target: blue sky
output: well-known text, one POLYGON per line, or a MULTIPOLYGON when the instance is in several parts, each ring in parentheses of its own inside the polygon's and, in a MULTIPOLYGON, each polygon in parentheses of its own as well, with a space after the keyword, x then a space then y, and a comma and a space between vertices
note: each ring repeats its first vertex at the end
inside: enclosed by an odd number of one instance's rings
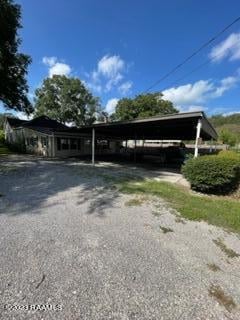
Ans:
MULTIPOLYGON (((190 54, 202 44, 237 17, 240 13, 240 2, 236 0, 227 1, 219 0, 204 1, 176 0, 161 1, 157 0, 123 0, 119 1, 107 0, 47 0, 37 1, 17 0, 22 7, 23 28, 20 33, 23 41, 21 48, 23 52, 31 55, 33 61, 29 69, 28 77, 31 97, 44 78, 55 73, 76 76, 83 80, 93 93, 101 98, 102 105, 111 113, 118 99, 125 97, 130 97, 142 92, 190 54)), ((171 99, 181 111, 188 111, 200 109, 205 110, 208 114, 236 112, 240 110, 240 22, 229 30, 210 46, 204 50, 176 73, 155 87, 152 91, 163 91, 165 99, 171 99), (212 59, 207 65, 181 81, 175 82, 180 78, 208 59, 212 59)))

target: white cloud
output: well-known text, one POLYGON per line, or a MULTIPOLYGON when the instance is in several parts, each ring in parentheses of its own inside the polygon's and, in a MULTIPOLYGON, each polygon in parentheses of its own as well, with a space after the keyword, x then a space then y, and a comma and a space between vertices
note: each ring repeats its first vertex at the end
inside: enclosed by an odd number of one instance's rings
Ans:
POLYGON ((235 84, 240 80, 236 77, 230 76, 225 78, 220 81, 220 85, 217 89, 216 87, 215 93, 213 93, 213 97, 219 97, 223 95, 225 91, 229 90, 230 89, 235 86, 235 84))
POLYGON ((42 62, 49 67, 48 73, 49 71, 49 77, 51 77, 54 75, 62 75, 69 76, 72 70, 71 68, 68 64, 61 62, 59 62, 56 57, 43 57, 42 62))
POLYGON ((21 112, 15 112, 15 114, 14 114, 18 119, 25 120, 31 120, 33 117, 33 115, 29 115, 29 116, 25 114, 27 113, 21 112))
POLYGON ((163 97, 164 99, 172 101, 174 104, 178 105, 187 104, 202 103, 206 98, 206 94, 207 94, 213 90, 213 84, 211 83, 207 80, 201 80, 193 84, 188 84, 177 87, 173 87, 169 89, 163 91, 163 97))
POLYGON ((55 57, 43 57, 42 62, 46 65, 52 66, 57 62, 57 58, 55 57))
POLYGON ((215 62, 221 61, 225 58, 226 58, 231 61, 240 59, 240 33, 233 33, 230 35, 223 41, 219 44, 212 48, 212 49, 209 56, 215 62))
POLYGON ((114 98, 113 98, 109 100, 108 101, 106 105, 105 110, 110 114, 112 114, 115 110, 115 108, 119 100, 120 99, 114 98))
POLYGON ((131 81, 127 81, 123 83, 118 87, 119 92, 123 95, 124 95, 130 92, 131 89, 133 84, 131 81))
POLYGON ((104 75, 108 78, 114 78, 119 77, 120 73, 124 68, 125 66, 125 62, 119 57, 121 56, 114 55, 112 56, 106 55, 101 59, 99 60, 98 65, 98 73, 100 73, 104 75))
POLYGON ((124 80, 124 75, 127 71, 127 66, 124 60, 118 55, 105 55, 98 61, 96 70, 93 70, 88 76, 89 80, 87 82, 88 87, 99 93, 103 91, 108 92, 115 88, 119 87, 119 91, 122 90, 124 91, 124 87, 126 93, 130 88, 127 91, 127 85, 131 87, 132 82, 130 86, 130 81, 126 81, 125 87, 120 83, 124 80))
POLYGON ((184 108, 185 107, 179 107, 179 109, 183 112, 189 112, 202 111, 207 109, 206 107, 199 105, 190 105, 192 106, 188 106, 184 108))
POLYGON ((223 79, 217 84, 209 80, 202 80, 198 81, 193 84, 188 84, 177 87, 173 87, 164 91, 163 92, 163 99, 170 100, 176 105, 189 106, 194 105, 200 103, 200 104, 212 99, 220 97, 227 91, 231 89, 239 81, 239 77, 228 77, 223 79))

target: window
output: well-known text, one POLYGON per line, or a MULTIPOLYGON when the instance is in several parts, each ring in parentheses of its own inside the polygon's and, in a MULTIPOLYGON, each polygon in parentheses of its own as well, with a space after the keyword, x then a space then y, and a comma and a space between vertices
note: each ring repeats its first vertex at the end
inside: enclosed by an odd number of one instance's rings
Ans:
POLYGON ((57 138, 57 150, 68 150, 69 148, 69 139, 63 138, 57 138))
POLYGON ((61 138, 61 149, 64 150, 68 150, 69 148, 69 140, 65 138, 61 138))
POLYGON ((27 141, 27 145, 32 147, 36 147, 38 143, 38 137, 29 137, 28 139, 27 137, 26 143, 27 141))
POLYGON ((85 139, 84 141, 85 145, 91 145, 91 140, 89 139, 85 139))
POLYGON ((78 146, 78 150, 81 150, 81 139, 79 139, 77 140, 78 146))
POLYGON ((99 149, 105 150, 110 148, 110 145, 109 140, 97 140, 96 144, 96 148, 99 149))
POLYGON ((77 139, 75 139, 71 138, 70 141, 70 149, 72 150, 76 150, 77 148, 77 139))
POLYGON ((48 137, 41 137, 41 141, 42 147, 48 148, 48 137))

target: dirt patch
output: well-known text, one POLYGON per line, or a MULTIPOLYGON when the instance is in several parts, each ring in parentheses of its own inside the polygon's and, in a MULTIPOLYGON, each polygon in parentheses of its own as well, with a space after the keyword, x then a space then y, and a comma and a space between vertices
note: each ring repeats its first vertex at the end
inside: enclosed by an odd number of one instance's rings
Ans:
POLYGON ((218 302, 219 304, 223 306, 230 312, 237 306, 232 297, 226 294, 225 293, 221 287, 217 285, 211 285, 211 286, 208 291, 210 296, 214 297, 218 302))
POLYGON ((219 238, 218 239, 214 239, 213 241, 222 251, 223 252, 230 258, 232 258, 239 257, 240 255, 237 253, 232 249, 227 247, 223 241, 219 238))
POLYGON ((214 272, 221 271, 220 267, 214 263, 211 263, 207 264, 208 268, 212 271, 214 272))

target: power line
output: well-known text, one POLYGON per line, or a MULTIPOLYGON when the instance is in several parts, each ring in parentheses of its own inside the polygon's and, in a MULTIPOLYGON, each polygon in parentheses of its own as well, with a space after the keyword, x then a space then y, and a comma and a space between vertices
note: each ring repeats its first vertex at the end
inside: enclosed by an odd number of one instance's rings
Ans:
POLYGON ((193 69, 181 77, 177 79, 178 80, 172 82, 168 85, 162 88, 164 89, 160 90, 163 91, 173 86, 182 80, 186 78, 190 75, 197 71, 208 64, 215 60, 216 58, 221 56, 221 52, 220 54, 214 56, 213 58, 205 60, 204 62, 193 69))
POLYGON ((174 72, 185 64, 191 59, 195 56, 206 47, 214 41, 221 35, 224 33, 235 24, 239 21, 240 21, 240 16, 237 18, 219 32, 214 36, 202 45, 190 55, 168 72, 155 82, 149 87, 147 89, 145 92, 148 92, 154 87, 170 76, 171 74, 176 73, 174 72))

